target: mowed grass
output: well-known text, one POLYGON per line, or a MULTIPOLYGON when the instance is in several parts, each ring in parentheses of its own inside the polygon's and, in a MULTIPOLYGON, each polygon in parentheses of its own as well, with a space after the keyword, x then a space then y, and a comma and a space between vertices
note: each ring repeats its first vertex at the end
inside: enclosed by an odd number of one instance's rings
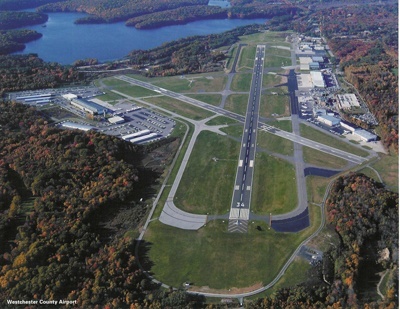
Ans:
POLYGON ((224 116, 218 116, 210 120, 206 123, 206 125, 213 126, 219 125, 223 125, 238 124, 238 121, 235 120, 224 116))
POLYGON ((167 77, 146 78, 141 76, 137 76, 133 75, 132 77, 152 84, 159 87, 167 89, 171 91, 180 93, 185 92, 215 92, 222 91, 226 85, 227 77, 220 73, 206 73, 206 74, 177 76, 167 77))
POLYGON ((276 120, 278 121, 274 121, 268 122, 268 125, 270 125, 280 129, 288 132, 292 132, 292 124, 291 120, 276 120))
POLYGON ((289 156, 293 155, 293 148, 294 150, 293 142, 284 138, 280 137, 264 131, 259 130, 257 136, 257 146, 269 150, 269 151, 285 155, 289 155, 289 156))
POLYGON ((276 67, 287 66, 291 65, 291 59, 289 58, 279 56, 275 55, 270 55, 266 54, 265 59, 264 66, 267 67, 276 67))
POLYGON ((377 170, 386 186, 391 190, 395 192, 399 192, 399 163, 397 155, 382 155, 380 160, 371 166, 377 170))
POLYGON ((271 116, 283 117, 290 116, 289 99, 288 95, 282 94, 278 94, 280 95, 262 95, 260 105, 260 116, 263 117, 273 117, 271 116))
POLYGON ((250 73, 242 73, 238 74, 235 74, 232 81, 230 90, 232 91, 243 92, 249 92, 252 78, 252 74, 250 73))
POLYGON ((307 163, 322 167, 328 168, 339 169, 345 168, 347 165, 347 160, 343 159, 343 158, 331 155, 321 151, 304 146, 303 147, 303 158, 305 163, 307 163))
MULTIPOLYGON (((276 46, 280 45, 278 44, 275 45, 270 47, 266 49, 266 55, 277 55, 277 56, 290 58, 291 57, 291 53, 289 49, 276 47, 276 46)), ((290 45, 289 46, 282 44, 283 47, 289 47, 290 45)))
POLYGON ((182 178, 174 200, 176 206, 186 211, 193 213, 208 214, 220 214, 227 213, 229 210, 233 191, 240 144, 228 138, 209 131, 203 131, 199 135, 182 178))
POLYGON ((322 203, 326 190, 327 187, 329 183, 332 179, 318 176, 307 176, 306 178, 307 190, 307 194, 309 202, 317 203, 318 204, 322 203))
POLYGON ((223 128, 222 128, 219 130, 233 137, 240 138, 242 137, 243 133, 243 124, 238 124, 240 125, 231 125, 227 127, 223 128))
POLYGON ((246 46, 242 47, 240 57, 237 66, 239 71, 250 69, 254 68, 254 63, 256 50, 256 46, 254 46, 248 45, 250 46, 246 46))
POLYGON ((368 152, 358 148, 339 140, 334 137, 324 133, 309 126, 300 123, 300 130, 301 136, 305 137, 314 141, 348 152, 359 156, 366 157, 368 156, 368 152))
MULTIPOLYGON (((275 74, 264 74, 263 79, 263 87, 272 87, 281 84, 285 82, 285 77, 275 74)), ((276 91, 274 90, 270 89, 272 90, 270 91, 276 91)))
POLYGON ((146 97, 145 101, 178 114, 191 119, 198 120, 204 119, 213 115, 214 113, 207 111, 203 109, 181 101, 169 97, 163 96, 147 98, 146 97))
POLYGON ((320 225, 320 210, 317 206, 316 209, 310 208, 312 226, 298 233, 276 233, 263 222, 249 222, 249 229, 247 234, 229 233, 227 221, 212 221, 198 231, 191 231, 183 230, 164 225, 157 221, 152 222, 145 236, 145 240, 148 244, 149 250, 147 256, 151 262, 152 266, 150 270, 154 277, 162 282, 177 288, 181 287, 184 282, 189 281, 193 283, 194 287, 207 287, 211 290, 223 290, 229 294, 229 289, 237 288, 237 292, 246 287, 259 287, 272 281, 298 245, 320 225), (262 232, 255 229, 257 225, 261 226, 262 232))
POLYGON ((219 106, 220 102, 221 104, 222 95, 216 94, 186 94, 186 96, 190 97, 208 104, 215 106, 219 106))
POLYGON ((279 214, 286 213, 296 208, 297 204, 297 191, 294 166, 287 162, 264 153, 258 153, 256 156, 251 206, 252 211, 258 214, 270 214, 268 213, 279 214))
POLYGON ((246 113, 248 103, 249 95, 247 94, 232 94, 227 97, 224 108, 228 110, 241 115, 245 115, 246 113))

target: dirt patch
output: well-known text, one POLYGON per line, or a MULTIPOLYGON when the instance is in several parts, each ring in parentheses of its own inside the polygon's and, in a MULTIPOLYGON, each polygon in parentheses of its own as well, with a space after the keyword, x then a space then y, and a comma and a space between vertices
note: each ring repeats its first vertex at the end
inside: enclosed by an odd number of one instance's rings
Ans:
POLYGON ((248 287, 240 288, 233 287, 229 289, 213 289, 207 286, 197 287, 198 286, 193 286, 189 288, 189 291, 203 292, 221 294, 232 294, 232 295, 236 294, 240 294, 250 292, 259 289, 263 287, 263 284, 260 282, 248 287))

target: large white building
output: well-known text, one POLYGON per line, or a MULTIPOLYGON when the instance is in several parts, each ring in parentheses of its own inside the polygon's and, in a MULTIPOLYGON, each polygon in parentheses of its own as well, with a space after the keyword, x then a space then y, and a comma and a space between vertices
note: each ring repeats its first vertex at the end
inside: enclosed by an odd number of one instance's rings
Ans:
POLYGON ((375 141, 377 140, 377 136, 365 130, 361 129, 356 129, 353 133, 354 136, 356 136, 362 140, 366 142, 375 141))
POLYGON ((342 109, 347 110, 351 109, 353 107, 360 107, 360 104, 355 94, 339 94, 337 95, 339 107, 342 109))
POLYGON ((319 71, 311 71, 310 73, 312 82, 314 87, 317 88, 325 88, 326 86, 323 77, 322 73, 319 71))
POLYGON ((332 116, 326 115, 320 115, 322 116, 318 116, 317 119, 318 121, 331 127, 338 126, 340 123, 340 119, 337 118, 332 116))

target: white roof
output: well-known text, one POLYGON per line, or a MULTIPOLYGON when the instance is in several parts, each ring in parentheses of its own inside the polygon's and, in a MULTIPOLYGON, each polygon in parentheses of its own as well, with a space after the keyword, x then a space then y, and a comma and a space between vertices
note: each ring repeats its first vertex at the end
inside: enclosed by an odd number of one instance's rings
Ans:
POLYGON ((322 73, 318 71, 311 71, 310 73, 313 85, 318 88, 325 88, 325 84, 322 73))
POLYGON ((119 116, 114 116, 112 117, 107 120, 111 123, 117 123, 124 122, 124 118, 123 118, 119 116))

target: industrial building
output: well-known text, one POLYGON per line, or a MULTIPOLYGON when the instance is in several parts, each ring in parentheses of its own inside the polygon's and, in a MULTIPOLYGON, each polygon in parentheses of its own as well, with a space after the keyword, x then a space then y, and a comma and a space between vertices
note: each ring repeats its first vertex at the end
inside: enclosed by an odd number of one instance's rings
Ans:
POLYGON ((334 127, 340 125, 340 119, 337 118, 329 115, 322 115, 317 117, 317 120, 322 123, 331 127, 334 127))
POLYGON ((25 104, 44 104, 51 103, 54 96, 55 95, 51 93, 48 93, 44 94, 37 94, 25 96, 19 96, 15 98, 18 101, 25 104))
POLYGON ((118 116, 114 116, 108 119, 108 121, 112 124, 120 124, 125 122, 125 119, 122 117, 118 116))
POLYGON ((353 133, 356 129, 357 131, 357 127, 349 122, 345 121, 346 120, 341 120, 340 124, 344 129, 349 131, 353 133))
POLYGON ((94 129, 95 129, 95 127, 87 125, 77 123, 68 121, 67 121, 60 124, 61 126, 70 129, 76 129, 84 131, 88 131, 94 129))
POLYGON ((354 136, 358 137, 362 140, 366 142, 375 141, 377 140, 377 136, 365 130, 361 129, 356 129, 353 133, 354 136))
POLYGON ((324 79, 322 73, 318 71, 311 71, 310 73, 313 86, 316 88, 324 88, 326 87, 324 79))
POLYGON ((355 94, 338 94, 337 97, 339 106, 341 109, 348 110, 352 108, 353 107, 359 108, 360 106, 360 104, 355 94))
POLYGON ((106 108, 96 103, 86 100, 79 98, 75 98, 71 100, 71 105, 75 106, 76 107, 93 115, 97 115, 105 113, 108 111, 106 108))

